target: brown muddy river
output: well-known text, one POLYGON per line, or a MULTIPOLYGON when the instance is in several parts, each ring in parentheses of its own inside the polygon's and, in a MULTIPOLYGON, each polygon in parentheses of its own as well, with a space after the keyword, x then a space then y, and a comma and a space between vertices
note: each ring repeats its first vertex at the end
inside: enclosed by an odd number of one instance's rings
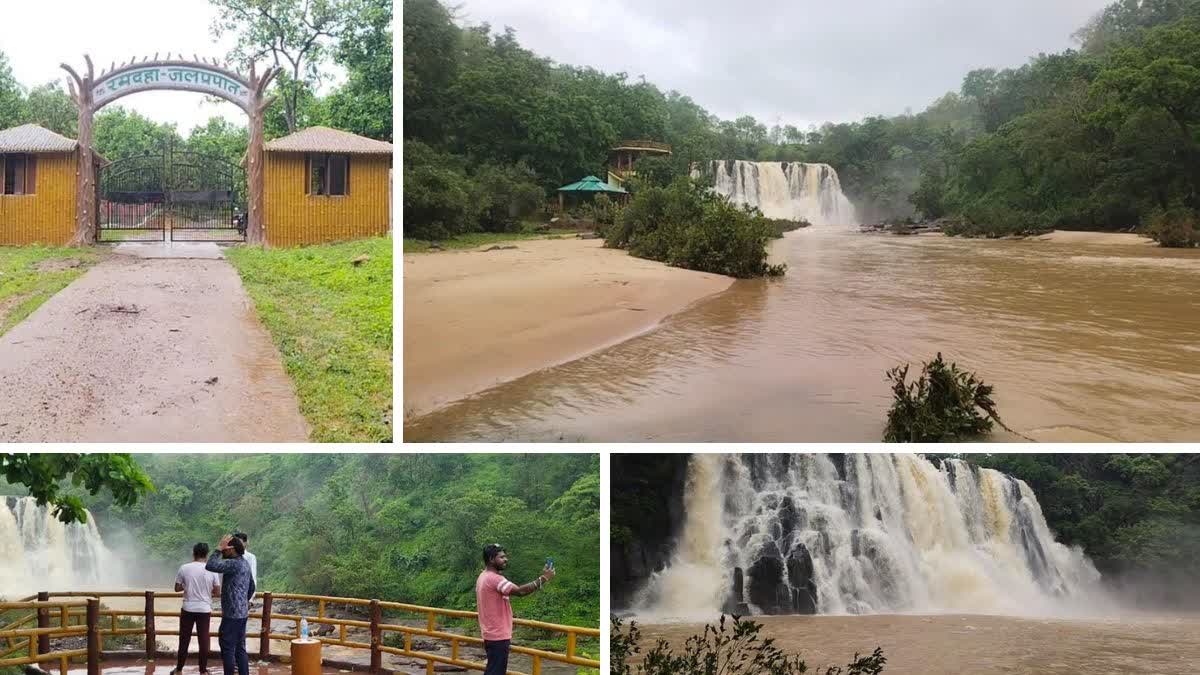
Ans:
MULTIPOLYGON (((824 672, 824 667, 849 664, 856 653, 866 656, 879 646, 887 659, 885 675, 1008 675, 1012 674, 1071 675, 1192 673, 1200 661, 1200 616, 1137 616, 1103 619, 1052 619, 970 615, 913 616, 909 615, 877 615, 873 616, 798 616, 754 617, 765 626, 760 637, 775 637, 777 646, 792 654, 801 654, 812 671, 824 672)), ((643 654, 661 637, 678 650, 687 637, 704 630, 701 624, 640 625, 643 654)))
MULTIPOLYGON (((742 281, 664 322, 657 330, 579 360, 526 376, 407 423, 404 440, 677 441, 879 441, 891 396, 884 372, 895 365, 931 359, 938 351, 995 386, 999 412, 1009 426, 1038 441, 1196 441, 1200 433, 1200 252, 1133 244, 963 240, 937 236, 903 237, 811 228, 777 242, 772 254, 790 265, 785 279, 742 281)), ((1004 432, 990 440, 1021 440, 1004 432)))

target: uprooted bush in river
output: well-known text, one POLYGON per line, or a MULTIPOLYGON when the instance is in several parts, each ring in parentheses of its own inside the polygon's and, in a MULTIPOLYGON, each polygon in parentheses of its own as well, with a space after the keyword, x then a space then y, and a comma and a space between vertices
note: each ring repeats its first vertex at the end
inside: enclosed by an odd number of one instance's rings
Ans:
POLYGON ((684 178, 678 178, 666 187, 646 187, 637 192, 628 205, 621 209, 611 226, 604 227, 605 246, 626 249, 635 256, 661 261, 674 266, 742 278, 783 275, 786 265, 772 265, 767 262, 767 243, 775 237, 775 227, 756 210, 742 208, 703 185, 684 178))
POLYGON ((919 377, 911 383, 907 381, 909 364, 889 369, 885 375, 892 384, 894 401, 888 415, 883 442, 952 442, 975 438, 992 431, 993 419, 1003 427, 996 412, 992 386, 985 384, 972 373, 961 370, 953 363, 947 364, 939 352, 932 361, 924 363, 919 377))
MULTIPOLYGON (((622 630, 623 621, 618 617, 611 618, 610 645, 610 675, 708 675, 715 673, 734 675, 756 675, 762 673, 773 675, 796 675, 809 672, 807 664, 799 655, 788 654, 776 646, 773 638, 760 639, 761 624, 734 615, 731 627, 727 626, 726 617, 722 615, 717 625, 706 625, 703 634, 690 636, 685 643, 682 653, 676 654, 665 640, 661 639, 646 653, 640 664, 634 665, 629 662, 641 652, 640 631, 633 620, 627 630, 622 630)), ((883 671, 886 659, 877 646, 872 655, 861 657, 855 653, 854 661, 845 667, 831 667, 817 672, 826 675, 877 675, 883 671)))

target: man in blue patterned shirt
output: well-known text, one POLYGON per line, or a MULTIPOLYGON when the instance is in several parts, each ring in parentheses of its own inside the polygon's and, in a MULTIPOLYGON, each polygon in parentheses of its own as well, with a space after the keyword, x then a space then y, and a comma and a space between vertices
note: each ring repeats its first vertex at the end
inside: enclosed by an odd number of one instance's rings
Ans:
POLYGON ((225 535, 207 561, 206 570, 223 575, 221 586, 221 611, 222 617, 219 629, 219 643, 225 675, 233 675, 235 663, 238 675, 249 675, 248 655, 246 649, 246 627, 249 614, 249 602, 256 589, 250 566, 244 558, 245 549, 242 541, 230 535, 225 535))

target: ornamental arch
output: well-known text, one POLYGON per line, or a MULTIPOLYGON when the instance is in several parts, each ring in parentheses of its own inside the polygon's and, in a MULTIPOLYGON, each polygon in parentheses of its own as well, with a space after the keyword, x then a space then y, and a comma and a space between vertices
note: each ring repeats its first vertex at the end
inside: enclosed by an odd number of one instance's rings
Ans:
POLYGON ((70 76, 67 87, 79 110, 78 138, 80 155, 78 164, 76 186, 76 228, 71 244, 93 244, 96 240, 96 171, 93 146, 93 123, 95 113, 108 104, 134 93, 157 90, 190 91, 219 97, 240 107, 249 117, 249 142, 246 156, 247 206, 246 242, 254 244, 263 244, 264 190, 263 156, 264 152, 263 120, 265 111, 275 100, 264 93, 281 69, 270 66, 260 74, 252 61, 247 75, 242 75, 213 60, 173 58, 169 52, 165 58, 149 57, 120 64, 115 63, 97 75, 91 57, 84 55, 86 67, 82 74, 67 64, 60 65, 70 76))

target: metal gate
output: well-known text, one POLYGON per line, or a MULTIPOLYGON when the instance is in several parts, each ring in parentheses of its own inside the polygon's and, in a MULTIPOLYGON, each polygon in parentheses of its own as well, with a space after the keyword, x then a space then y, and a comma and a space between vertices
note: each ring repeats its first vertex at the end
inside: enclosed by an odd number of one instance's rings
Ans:
POLYGON ((175 150, 168 146, 159 154, 147 153, 118 160, 101 168, 97 182, 97 241, 201 241, 224 242, 245 241, 245 170, 218 156, 175 150))

